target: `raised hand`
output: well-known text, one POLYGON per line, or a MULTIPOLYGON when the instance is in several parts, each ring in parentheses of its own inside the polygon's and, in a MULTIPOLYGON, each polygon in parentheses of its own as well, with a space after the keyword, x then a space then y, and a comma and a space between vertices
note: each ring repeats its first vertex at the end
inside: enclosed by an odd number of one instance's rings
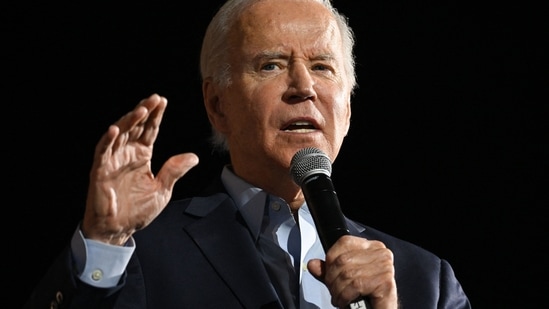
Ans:
POLYGON ((370 303, 374 309, 398 309, 398 302, 393 260, 393 254, 382 242, 369 240, 362 238, 350 236, 343 236, 328 250, 325 261, 314 259, 308 262, 308 269, 315 277, 325 283, 332 296, 332 305, 342 308, 362 296, 368 295, 370 303))
POLYGON ((185 174, 193 167, 198 164, 198 157, 193 153, 184 153, 169 158, 164 164, 156 176, 151 172, 151 160, 153 152, 153 145, 158 134, 162 117, 167 105, 166 98, 154 94, 139 103, 135 108, 109 127, 96 146, 92 167, 90 173, 90 180, 84 218, 82 224, 82 230, 84 237, 116 245, 123 245, 131 236, 134 232, 147 226, 164 208, 170 200, 175 182, 185 174))

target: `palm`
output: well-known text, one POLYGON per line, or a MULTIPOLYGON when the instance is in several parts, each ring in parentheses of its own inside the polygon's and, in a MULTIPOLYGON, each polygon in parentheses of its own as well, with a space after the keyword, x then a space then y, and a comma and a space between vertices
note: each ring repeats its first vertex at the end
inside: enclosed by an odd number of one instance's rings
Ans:
POLYGON ((173 186, 176 180, 198 162, 195 154, 184 154, 170 158, 161 169, 155 178, 150 168, 154 142, 158 133, 158 129, 166 104, 166 100, 154 94, 148 99, 143 100, 134 110, 123 117, 111 127, 98 143, 90 176, 90 183, 86 208, 82 229, 86 237, 115 244, 122 244, 137 230, 144 228, 159 214, 166 205, 171 197, 173 186))

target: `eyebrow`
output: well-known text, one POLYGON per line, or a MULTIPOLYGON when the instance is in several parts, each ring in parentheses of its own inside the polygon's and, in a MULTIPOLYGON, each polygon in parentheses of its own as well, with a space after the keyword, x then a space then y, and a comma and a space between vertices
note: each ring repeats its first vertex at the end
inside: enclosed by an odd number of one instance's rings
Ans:
POLYGON ((313 58, 313 60, 322 60, 333 61, 335 59, 332 54, 320 54, 313 58))
MULTIPOLYGON (((254 61, 269 59, 288 59, 292 57, 285 54, 285 53, 274 51, 263 51, 259 53, 254 57, 253 56, 254 61)), ((320 54, 311 59, 311 60, 316 61, 320 60, 323 61, 333 61, 334 59, 333 55, 331 54, 326 53, 324 54, 320 54)))
POLYGON ((255 61, 269 59, 289 59, 290 57, 281 52, 271 51, 263 51, 259 53, 253 58, 254 60, 255 61))

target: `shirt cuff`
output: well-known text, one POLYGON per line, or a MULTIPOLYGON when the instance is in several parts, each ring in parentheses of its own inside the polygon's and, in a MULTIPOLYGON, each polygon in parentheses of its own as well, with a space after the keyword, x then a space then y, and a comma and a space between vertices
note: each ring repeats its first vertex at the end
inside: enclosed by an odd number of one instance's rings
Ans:
POLYGON ((112 245, 89 239, 85 239, 79 227, 75 232, 71 241, 71 247, 78 276, 83 282, 96 287, 104 288, 108 288, 116 286, 124 272, 135 249, 135 243, 133 237, 129 239, 125 246, 120 246, 112 245))

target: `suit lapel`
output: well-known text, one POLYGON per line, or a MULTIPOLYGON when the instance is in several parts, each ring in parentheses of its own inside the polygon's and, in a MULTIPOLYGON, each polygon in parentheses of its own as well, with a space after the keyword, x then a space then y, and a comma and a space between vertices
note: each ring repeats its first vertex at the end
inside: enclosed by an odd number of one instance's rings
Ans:
POLYGON ((351 235, 364 237, 363 236, 362 234, 365 230, 365 228, 364 227, 357 224, 353 221, 347 218, 345 218, 347 226, 351 235))
POLYGON ((185 230, 201 249, 206 258, 212 265, 241 302, 245 308, 281 308, 279 302, 254 243, 253 239, 243 219, 233 203, 226 194, 216 194, 209 197, 194 198, 185 212, 202 218, 184 227, 185 230))

